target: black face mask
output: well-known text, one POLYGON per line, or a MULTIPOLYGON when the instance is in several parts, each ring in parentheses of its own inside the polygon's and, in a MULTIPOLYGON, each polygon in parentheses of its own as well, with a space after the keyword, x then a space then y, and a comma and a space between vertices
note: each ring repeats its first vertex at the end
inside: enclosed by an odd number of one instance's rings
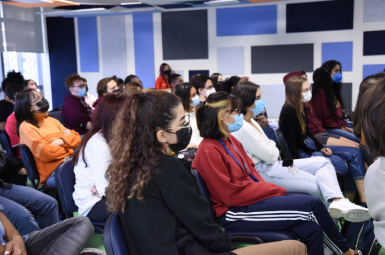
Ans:
POLYGON ((112 91, 112 93, 120 93, 121 91, 119 88, 117 89, 112 91))
POLYGON ((166 131, 177 135, 178 143, 174 144, 170 144, 166 142, 171 150, 176 153, 186 148, 190 142, 192 134, 192 130, 191 127, 186 127, 190 125, 190 123, 186 123, 185 127, 187 128, 182 128, 174 133, 172 132, 166 131))
POLYGON ((163 72, 165 73, 164 74, 168 76, 170 76, 171 72, 171 70, 167 70, 163 72))
POLYGON ((47 112, 49 108, 49 102, 44 98, 43 98, 38 102, 36 103, 36 107, 37 105, 40 109, 38 110, 41 112, 47 112))

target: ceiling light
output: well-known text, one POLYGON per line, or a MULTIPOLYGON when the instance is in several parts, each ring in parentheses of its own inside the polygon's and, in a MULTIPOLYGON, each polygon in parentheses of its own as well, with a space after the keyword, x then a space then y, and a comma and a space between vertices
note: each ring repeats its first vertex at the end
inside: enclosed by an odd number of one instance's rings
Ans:
POLYGON ((54 3, 52 1, 46 0, 40 0, 40 1, 48 3, 54 3))
POLYGON ((142 4, 141 2, 132 2, 128 3, 121 3, 121 5, 129 5, 142 4))
POLYGON ((74 12, 78 12, 93 11, 98 11, 105 10, 105 8, 90 8, 92 9, 87 9, 77 10, 71 11, 74 12))
POLYGON ((212 1, 204 2, 204 4, 217 3, 228 2, 232 2, 235 0, 216 0, 212 1))

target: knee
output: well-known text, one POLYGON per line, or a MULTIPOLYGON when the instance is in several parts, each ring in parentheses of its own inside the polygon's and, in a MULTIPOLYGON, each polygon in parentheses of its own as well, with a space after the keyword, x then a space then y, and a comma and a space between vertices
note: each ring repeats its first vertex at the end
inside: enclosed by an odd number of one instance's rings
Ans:
POLYGON ((83 216, 78 216, 71 218, 68 220, 72 221, 72 226, 77 229, 76 230, 77 233, 82 233, 82 236, 83 234, 85 240, 88 240, 84 242, 86 242, 90 241, 92 237, 94 232, 94 228, 91 222, 87 217, 83 216))
POLYGON ((287 247, 287 250, 290 251, 288 254, 302 255, 306 255, 307 253, 307 249, 306 245, 299 241, 295 240, 290 240, 286 241, 282 241, 285 242, 285 247, 287 247))

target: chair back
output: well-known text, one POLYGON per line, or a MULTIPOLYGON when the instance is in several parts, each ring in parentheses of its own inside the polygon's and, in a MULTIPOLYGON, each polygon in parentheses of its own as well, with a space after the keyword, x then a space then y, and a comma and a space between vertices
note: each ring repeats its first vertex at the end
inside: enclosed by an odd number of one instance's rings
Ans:
POLYGON ((28 178, 31 182, 32 186, 36 189, 38 189, 40 178, 39 173, 36 166, 36 163, 32 154, 30 150, 26 145, 22 145, 20 148, 20 154, 25 168, 27 172, 28 178))
POLYGON ((118 213, 113 213, 108 219, 105 226, 103 233, 103 239, 105 248, 107 255, 128 255, 130 254, 123 230, 119 217, 118 213))
POLYGON ((284 160, 284 159, 287 160, 292 159, 292 157, 288 146, 284 137, 282 133, 278 128, 276 131, 276 132, 281 149, 281 159, 284 160))
POLYGON ((70 214, 79 210, 75 203, 72 195, 73 195, 75 183, 75 179, 74 166, 71 160, 65 162, 58 167, 55 171, 55 181, 57 188, 63 212, 66 214, 70 214))
POLYGON ((62 111, 52 111, 47 114, 51 117, 56 119, 63 124, 62 113, 62 111))
POLYGON ((365 162, 368 166, 369 167, 373 162, 374 164, 374 161, 376 157, 373 153, 369 151, 368 147, 365 146, 360 144, 359 146, 365 161, 365 162))
POLYGON ((210 194, 208 190, 205 182, 202 177, 196 169, 191 169, 192 173, 196 178, 201 195, 203 195, 207 200, 209 205, 210 213, 211 218, 215 221, 217 220, 213 207, 213 204, 211 199, 210 194))
POLYGON ((17 154, 15 149, 13 148, 12 147, 9 136, 5 130, 2 130, 0 134, 1 144, 2 142, 3 147, 7 154, 7 157, 11 158, 12 157, 17 157, 17 154))

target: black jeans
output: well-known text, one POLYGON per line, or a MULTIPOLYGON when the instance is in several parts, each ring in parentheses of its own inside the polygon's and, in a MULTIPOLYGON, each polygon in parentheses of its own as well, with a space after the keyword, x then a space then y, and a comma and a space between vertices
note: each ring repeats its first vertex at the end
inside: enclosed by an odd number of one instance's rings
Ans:
POLYGON ((109 217, 111 214, 111 212, 108 212, 105 198, 103 198, 93 206, 89 213, 88 212, 87 216, 91 221, 92 222, 106 222, 109 217))

